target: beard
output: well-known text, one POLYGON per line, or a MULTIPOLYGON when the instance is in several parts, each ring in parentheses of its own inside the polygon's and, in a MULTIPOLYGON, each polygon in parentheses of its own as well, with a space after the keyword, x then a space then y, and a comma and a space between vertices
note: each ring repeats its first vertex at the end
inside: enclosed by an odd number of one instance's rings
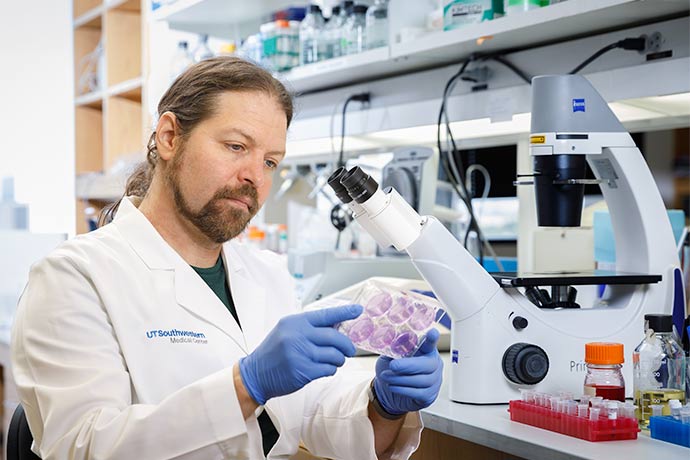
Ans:
POLYGON ((182 145, 174 157, 166 174, 166 179, 172 190, 175 205, 177 210, 182 216, 199 230, 202 234, 215 243, 222 244, 237 236, 244 231, 251 219, 255 216, 259 209, 257 189, 252 185, 247 183, 237 187, 226 186, 216 191, 212 198, 198 211, 193 210, 185 197, 181 187, 179 174, 184 154, 182 145), (230 206, 224 200, 233 199, 244 201, 248 204, 248 210, 230 206))

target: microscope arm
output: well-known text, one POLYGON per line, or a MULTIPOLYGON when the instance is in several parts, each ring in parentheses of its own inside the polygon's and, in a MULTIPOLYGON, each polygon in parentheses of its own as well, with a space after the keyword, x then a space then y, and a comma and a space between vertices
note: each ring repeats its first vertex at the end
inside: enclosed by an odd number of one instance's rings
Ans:
POLYGON ((370 198, 358 205, 365 211, 355 218, 359 221, 363 216, 362 226, 382 245, 393 245, 399 251, 406 251, 415 267, 431 287, 439 300, 454 321, 465 319, 480 311, 501 288, 476 260, 436 218, 428 216, 421 217, 393 188, 386 193, 379 188, 370 198))

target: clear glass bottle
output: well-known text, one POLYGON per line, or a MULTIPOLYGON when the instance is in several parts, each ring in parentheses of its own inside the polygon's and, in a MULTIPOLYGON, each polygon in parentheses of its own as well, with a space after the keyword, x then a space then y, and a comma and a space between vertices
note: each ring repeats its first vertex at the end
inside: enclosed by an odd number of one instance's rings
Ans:
POLYGON ((345 31, 347 39, 347 54, 356 54, 366 50, 366 18, 367 6, 357 4, 352 8, 352 13, 348 18, 345 28, 345 31))
POLYGON ((624 348, 623 344, 617 343, 612 343, 595 342, 585 344, 585 360, 587 368, 584 384, 584 394, 594 397, 599 396, 609 400, 625 401, 625 382, 621 371, 624 360, 624 348))
POLYGON ((321 8, 317 5, 310 5, 307 14, 301 23, 299 35, 300 45, 300 65, 305 65, 317 62, 319 59, 318 51, 319 47, 318 39, 324 24, 321 8))
POLYGON ((341 6, 334 6, 332 9, 332 14, 329 20, 326 24, 323 30, 323 35, 326 48, 326 59, 341 57, 344 53, 342 44, 343 42, 343 31, 347 16, 342 14, 341 13, 341 6))
POLYGON ((193 53, 193 58, 194 62, 199 62, 205 59, 211 58, 215 55, 211 50, 208 45, 208 41, 209 35, 199 35, 199 42, 196 47, 193 53))
POLYGON ((366 40, 367 38, 366 49, 372 49, 387 46, 388 44, 388 0, 376 0, 374 5, 367 10, 366 17, 366 40))
POLYGON ((652 412, 651 405, 663 405, 663 415, 670 415, 669 400, 676 399, 681 402, 685 402, 685 354, 673 331, 672 315, 647 314, 645 318, 645 338, 636 348, 633 354, 633 379, 635 404, 638 408, 636 414, 641 427, 647 428, 652 412))

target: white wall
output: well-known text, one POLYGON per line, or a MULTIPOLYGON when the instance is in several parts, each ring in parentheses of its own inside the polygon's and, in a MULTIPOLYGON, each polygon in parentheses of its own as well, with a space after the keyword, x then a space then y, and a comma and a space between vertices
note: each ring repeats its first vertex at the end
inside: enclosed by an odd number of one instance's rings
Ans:
POLYGON ((0 0, 0 177, 11 175, 15 177, 15 199, 30 206, 30 231, 37 233, 75 233, 73 76, 71 0, 34 0, 30 1, 0 0))

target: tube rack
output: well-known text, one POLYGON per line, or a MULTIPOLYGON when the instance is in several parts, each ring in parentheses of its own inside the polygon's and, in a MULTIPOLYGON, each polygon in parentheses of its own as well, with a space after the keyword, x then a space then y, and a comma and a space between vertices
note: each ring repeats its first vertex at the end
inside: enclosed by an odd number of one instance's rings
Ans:
POLYGON ((637 419, 629 417, 619 417, 615 419, 610 419, 604 413, 595 420, 589 418, 556 411, 540 405, 519 400, 509 401, 510 420, 594 442, 620 440, 636 440, 639 430, 637 419))
POLYGON ((652 416, 649 420, 649 426, 652 438, 679 445, 686 447, 690 447, 690 424, 684 423, 680 420, 678 420, 671 416, 652 416))

